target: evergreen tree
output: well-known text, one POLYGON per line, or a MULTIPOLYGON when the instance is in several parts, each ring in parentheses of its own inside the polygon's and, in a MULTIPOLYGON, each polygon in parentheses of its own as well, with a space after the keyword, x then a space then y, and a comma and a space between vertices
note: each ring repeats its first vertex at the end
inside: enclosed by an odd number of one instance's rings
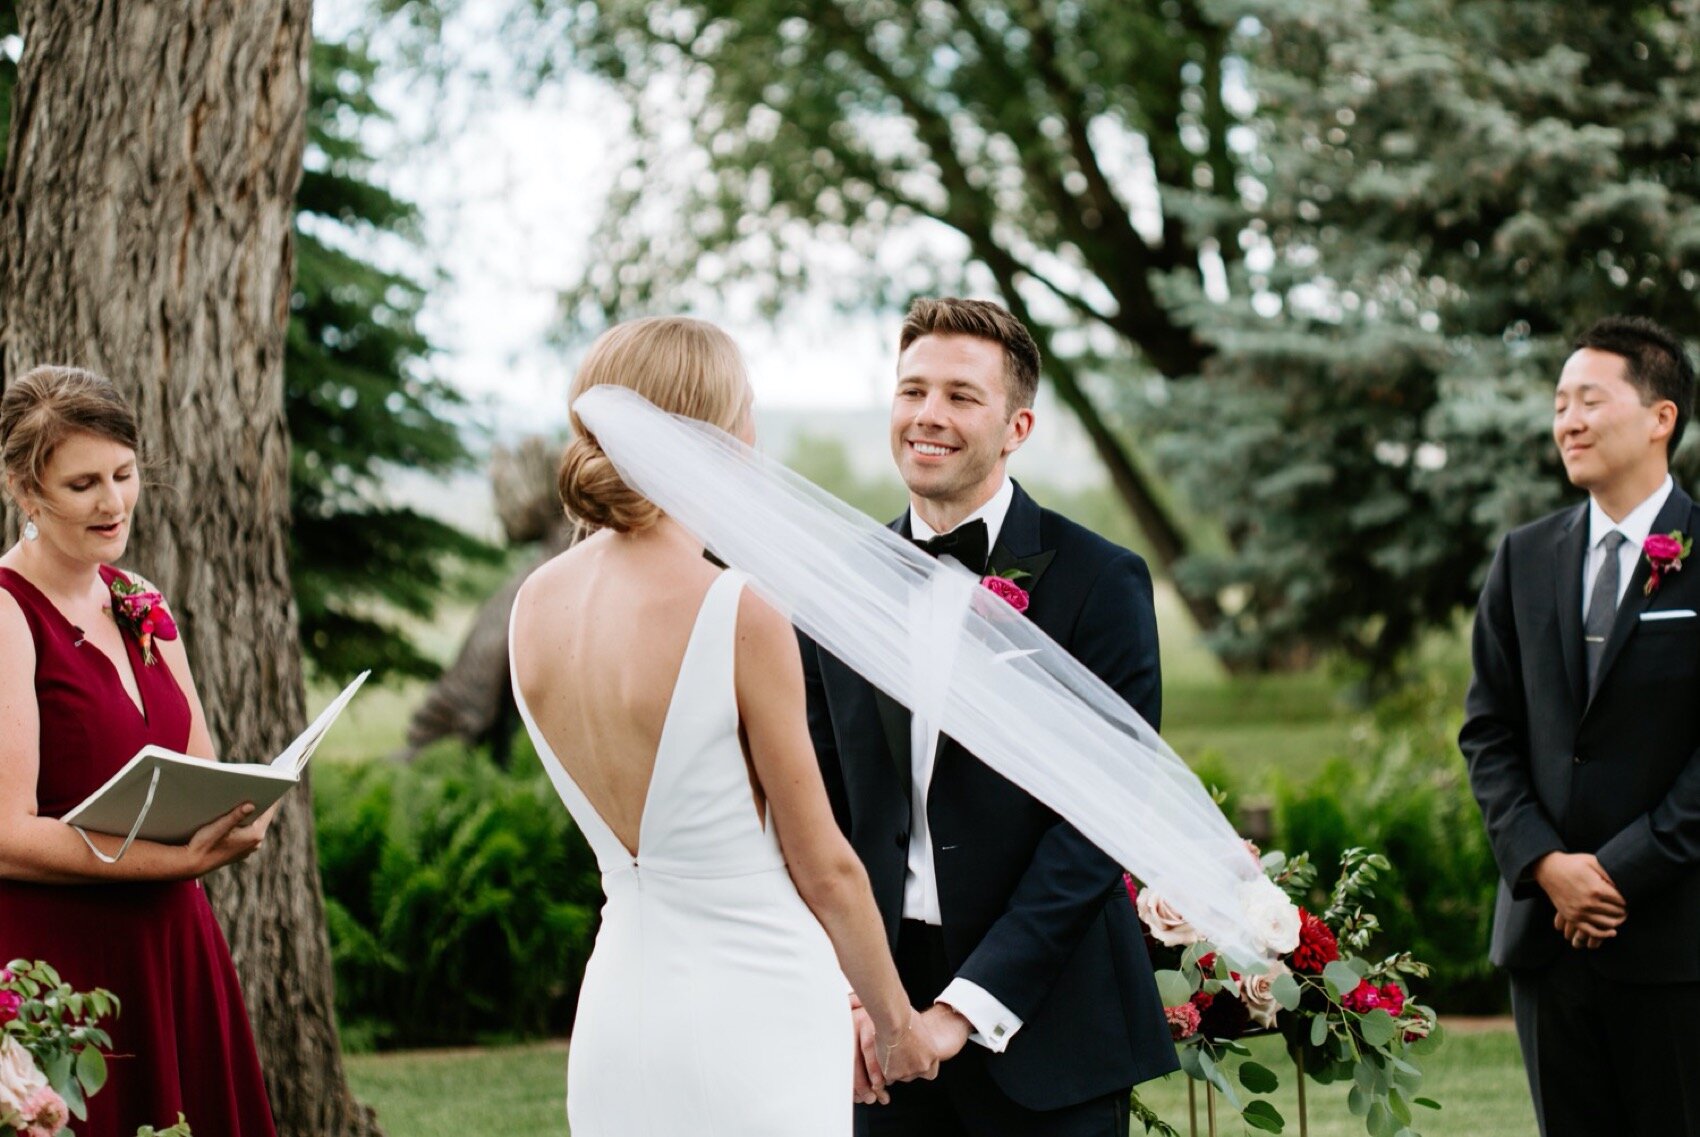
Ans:
POLYGON ((1587 4, 1437 0, 1316 4, 1263 0, 1241 46, 1259 104, 1252 164, 1263 200, 1241 235, 1246 255, 1232 270, 1232 302, 1208 302, 1185 276, 1168 284, 1216 350, 1199 381, 1167 388, 1165 468, 1179 473, 1191 499, 1223 518, 1231 549, 1192 557, 1180 569, 1194 589, 1225 590, 1241 601, 1221 630, 1228 649, 1260 658, 1338 645, 1384 675, 1427 628, 1448 626, 1473 599, 1499 533, 1580 496, 1565 484, 1550 437, 1551 393, 1571 337, 1602 314, 1648 314, 1690 338, 1700 331, 1700 173, 1692 143, 1700 134, 1700 6, 1674 3, 1587 4))
POLYGON ((360 136, 362 124, 383 114, 370 93, 377 66, 357 44, 314 44, 306 167, 297 201, 297 269, 286 360, 286 409, 292 441, 292 566, 304 651, 313 669, 340 679, 366 666, 381 674, 430 676, 438 669, 407 636, 393 613, 428 616, 447 585, 454 558, 491 559, 495 550, 452 526, 385 499, 382 480, 388 470, 402 468, 444 474, 467 465, 470 457, 450 416, 464 404, 460 394, 429 372, 430 346, 417 325, 425 290, 401 273, 381 269, 345 247, 350 241, 380 235, 413 236, 416 208, 368 181, 372 163, 360 136))
MULTIPOLYGON (((413 239, 416 208, 368 180, 373 163, 360 136, 361 125, 384 114, 371 95, 377 65, 357 44, 312 44, 305 167, 296 202, 296 267, 285 363, 285 408, 291 442, 291 569, 308 669, 340 681, 369 666, 380 681, 386 674, 429 677, 439 669, 410 639, 394 613, 428 617, 447 588, 455 559, 493 560, 497 550, 444 522, 386 500, 381 480, 396 467, 443 475, 470 464, 470 456, 450 415, 465 404, 461 395, 429 371, 430 346, 417 324, 425 289, 399 272, 381 269, 347 247, 379 235, 413 239)), ((16 63, 0 52, 0 131, 8 121, 16 63)), ((17 33, 15 0, 0 0, 0 39, 17 33)))

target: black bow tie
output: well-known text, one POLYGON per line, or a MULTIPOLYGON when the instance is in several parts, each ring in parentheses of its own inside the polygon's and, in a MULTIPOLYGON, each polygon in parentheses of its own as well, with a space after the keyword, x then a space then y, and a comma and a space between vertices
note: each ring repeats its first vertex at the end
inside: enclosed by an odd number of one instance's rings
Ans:
POLYGON ((987 524, 983 519, 977 519, 946 533, 924 540, 916 540, 917 546, 934 557, 950 555, 971 571, 982 576, 987 571, 989 554, 989 536, 987 524))

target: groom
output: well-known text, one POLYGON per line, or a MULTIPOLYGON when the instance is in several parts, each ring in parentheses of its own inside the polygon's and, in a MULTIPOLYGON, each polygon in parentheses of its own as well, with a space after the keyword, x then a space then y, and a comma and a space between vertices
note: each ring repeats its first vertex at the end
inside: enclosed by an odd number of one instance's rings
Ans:
POLYGON ((1492 962, 1509 970, 1514 1018, 1544 1137, 1620 1134, 1624 1137, 1700 1137, 1700 789, 1700 615, 1700 566, 1679 564, 1686 543, 1700 528, 1700 510, 1669 476, 1668 464, 1693 409, 1694 371, 1678 339, 1649 320, 1615 317, 1600 320, 1576 341, 1555 390, 1553 433, 1568 477, 1590 500, 1513 531, 1501 542, 1481 594, 1473 637, 1474 670, 1460 742, 1501 874, 1490 951, 1492 962))
MULTIPOLYGON (((858 1070, 858 1099, 856 1134, 934 1137, 1126 1137, 1130 1087, 1178 1066, 1142 937, 1116 865, 1056 815, 811 642, 803 640, 810 727, 836 817, 866 866, 906 988, 946 1060, 936 1081, 882 1087, 872 1053, 858 1070)), ((1005 309, 984 301, 924 298, 914 303, 903 325, 891 422, 892 453, 910 494, 910 509, 891 526, 941 558, 953 559, 979 576, 1002 576, 1028 594, 1027 616, 1111 686, 1155 728, 1161 710, 1158 644, 1149 573, 1141 558, 1040 507, 1005 475, 1006 461, 1033 429, 1040 354, 1027 329, 1005 309)))

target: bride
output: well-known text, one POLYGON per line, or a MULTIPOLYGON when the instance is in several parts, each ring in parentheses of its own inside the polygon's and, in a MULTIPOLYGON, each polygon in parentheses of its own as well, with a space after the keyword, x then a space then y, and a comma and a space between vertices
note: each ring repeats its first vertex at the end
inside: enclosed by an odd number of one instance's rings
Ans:
MULTIPOLYGON (((887 1080, 935 1077, 937 1047, 904 995, 862 865, 834 821, 806 728, 803 678, 795 633, 786 618, 746 589, 742 574, 710 564, 701 541, 626 485, 577 415, 558 483, 565 507, 595 533, 537 570, 515 601, 510 638, 513 685, 522 717, 556 789, 597 856, 608 900, 580 996, 568 1066, 568 1114, 574 1137, 609 1137, 645 1133, 737 1137, 849 1134, 851 1127, 852 1026, 846 979, 871 1015, 887 1080)), ((752 439, 751 393, 737 348, 719 328, 687 318, 654 318, 617 325, 596 341, 574 381, 572 396, 603 383, 630 388, 658 407, 752 439)))

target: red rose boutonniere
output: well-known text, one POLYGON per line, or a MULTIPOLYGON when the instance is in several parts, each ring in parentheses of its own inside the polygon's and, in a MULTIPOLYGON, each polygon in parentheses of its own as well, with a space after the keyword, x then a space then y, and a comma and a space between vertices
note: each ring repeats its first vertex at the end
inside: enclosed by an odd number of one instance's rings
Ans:
POLYGON ((173 619, 163 606, 161 593, 115 577, 110 586, 112 597, 111 614, 121 629, 135 638, 141 650, 144 664, 151 666, 155 661, 152 649, 154 639, 175 640, 179 633, 173 619))
POLYGON ((1007 602, 1018 612, 1026 612, 1030 603, 1030 594, 1015 581, 1031 575, 1021 570, 1009 570, 1004 573, 983 576, 980 582, 981 586, 987 589, 1007 602))
POLYGON ((1644 590, 1644 595, 1651 596, 1658 588, 1664 573, 1680 571, 1683 561, 1691 552, 1693 540, 1678 529, 1667 534, 1652 534, 1643 542, 1643 550, 1650 567, 1650 574, 1644 590))

